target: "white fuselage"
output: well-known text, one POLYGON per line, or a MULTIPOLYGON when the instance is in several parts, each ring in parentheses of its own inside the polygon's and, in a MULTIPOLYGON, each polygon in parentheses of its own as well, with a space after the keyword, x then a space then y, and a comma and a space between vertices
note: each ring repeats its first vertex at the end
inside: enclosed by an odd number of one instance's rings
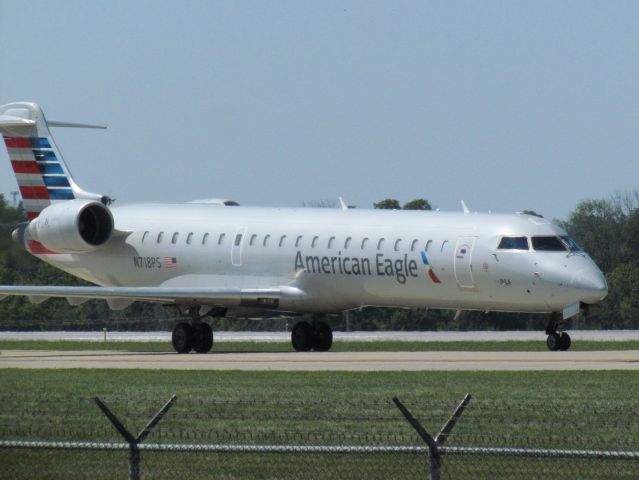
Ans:
POLYGON ((365 306, 418 307, 530 312, 555 312, 580 302, 595 303, 605 297, 606 283, 600 271, 585 253, 497 249, 503 236, 549 236, 566 235, 560 228, 543 219, 526 215, 444 213, 432 211, 412 211, 312 209, 234 207, 189 203, 132 205, 111 208, 117 233, 104 247, 88 253, 41 255, 44 260, 72 274, 102 286, 225 287, 260 289, 294 287, 307 294, 302 298, 280 300, 279 311, 330 313, 365 306))

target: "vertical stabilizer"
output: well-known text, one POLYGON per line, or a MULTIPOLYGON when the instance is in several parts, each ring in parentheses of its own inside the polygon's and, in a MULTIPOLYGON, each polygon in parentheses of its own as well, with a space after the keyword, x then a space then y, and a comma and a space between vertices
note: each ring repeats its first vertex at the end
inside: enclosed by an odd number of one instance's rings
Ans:
MULTIPOLYGON (((36 218, 42 210, 53 203, 75 199, 90 199, 105 202, 106 197, 84 191, 76 184, 53 139, 45 117, 40 107, 34 103, 20 102, 0 106, 0 130, 7 148, 23 201, 23 205, 29 220, 36 218)), ((63 126, 76 126, 57 122, 52 122, 52 125, 63 126)))

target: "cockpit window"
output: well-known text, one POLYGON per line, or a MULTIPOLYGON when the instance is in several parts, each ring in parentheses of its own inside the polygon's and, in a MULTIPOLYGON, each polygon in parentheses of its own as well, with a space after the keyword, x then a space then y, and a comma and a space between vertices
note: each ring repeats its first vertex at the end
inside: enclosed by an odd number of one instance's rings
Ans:
POLYGON ((532 241, 533 249, 537 251, 561 251, 565 252, 567 249, 566 245, 561 241, 559 237, 553 236, 541 236, 537 237, 532 237, 532 241))
POLYGON ((568 236, 562 236, 561 238, 571 252, 582 252, 583 250, 576 242, 575 240, 568 236))
POLYGON ((528 240, 527 237, 522 236, 520 237, 503 237, 498 245, 498 249, 511 250, 529 250, 528 240))

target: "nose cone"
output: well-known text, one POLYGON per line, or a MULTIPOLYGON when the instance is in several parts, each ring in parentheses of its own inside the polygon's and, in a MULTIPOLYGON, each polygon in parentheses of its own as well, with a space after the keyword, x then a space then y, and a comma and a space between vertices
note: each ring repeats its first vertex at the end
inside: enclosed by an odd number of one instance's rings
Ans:
POLYGON ((608 286, 605 278, 602 272, 598 268, 594 267, 582 271, 571 281, 571 285, 574 289, 578 290, 581 296, 580 300, 587 304, 593 304, 601 302, 608 295, 608 286))

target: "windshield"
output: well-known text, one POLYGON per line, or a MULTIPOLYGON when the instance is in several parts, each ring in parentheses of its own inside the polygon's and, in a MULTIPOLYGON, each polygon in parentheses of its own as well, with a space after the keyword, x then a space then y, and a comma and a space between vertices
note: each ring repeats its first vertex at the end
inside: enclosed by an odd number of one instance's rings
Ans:
POLYGON ((542 236, 538 237, 532 237, 532 241, 533 249, 537 251, 560 251, 565 252, 567 249, 566 245, 561 241, 559 237, 553 236, 542 236))
POLYGON ((520 237, 503 237, 498 245, 498 249, 519 250, 528 250, 529 248, 528 241, 527 237, 522 236, 520 237))
POLYGON ((576 242, 575 240, 568 236, 562 236, 561 238, 571 252, 582 252, 583 250, 576 242))

